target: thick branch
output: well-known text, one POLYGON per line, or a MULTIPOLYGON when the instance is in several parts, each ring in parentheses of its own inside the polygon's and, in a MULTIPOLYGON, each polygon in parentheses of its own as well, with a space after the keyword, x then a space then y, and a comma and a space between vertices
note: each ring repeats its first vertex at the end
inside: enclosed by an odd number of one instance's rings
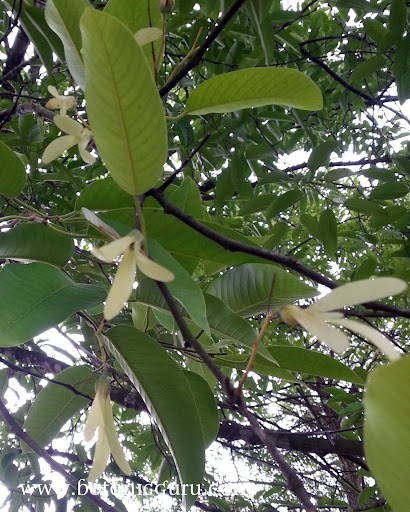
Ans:
MULTIPOLYGON (((364 454, 362 442, 337 437, 332 444, 327 438, 319 437, 313 437, 308 434, 287 432, 269 431, 265 429, 265 433, 274 440, 277 447, 289 451, 298 451, 304 453, 314 453, 322 457, 329 454, 333 454, 341 456, 356 457, 363 458, 364 454)), ((255 446, 261 445, 260 439, 255 433, 252 428, 230 421, 221 421, 219 431, 218 438, 223 438, 229 441, 236 441, 240 440, 255 446)))
MULTIPOLYGON (((25 432, 22 429, 14 418, 10 414, 0 397, 0 415, 7 426, 10 432, 14 434, 28 445, 37 455, 45 460, 52 470, 62 475, 67 483, 77 491, 78 487, 78 480, 71 474, 65 471, 64 468, 53 459, 44 448, 43 448, 25 432)), ((96 504, 104 512, 120 512, 116 508, 108 504, 99 497, 89 493, 86 498, 96 504)))

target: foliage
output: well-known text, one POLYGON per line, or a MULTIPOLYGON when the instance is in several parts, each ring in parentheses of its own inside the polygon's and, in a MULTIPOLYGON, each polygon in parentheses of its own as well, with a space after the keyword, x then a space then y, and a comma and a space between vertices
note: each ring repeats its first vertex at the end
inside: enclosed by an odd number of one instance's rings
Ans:
POLYGON ((291 2, 272 0, 175 0, 74 0, 8 0, 1 3, 0 31, 3 74, 0 80, 0 410, 0 480, 8 510, 132 510, 139 506, 155 510, 255 511, 378 510, 407 512, 408 461, 410 454, 408 323, 410 316, 405 282, 410 271, 408 101, 410 97, 409 8, 405 0, 346 0, 291 2), (86 438, 99 427, 96 449, 84 444, 83 433, 96 386, 97 395, 86 438), (120 464, 109 463, 93 494, 87 478, 93 464, 93 478, 104 470, 111 450, 120 464), (67 481, 64 496, 53 488, 57 479, 39 462, 43 459, 67 481))

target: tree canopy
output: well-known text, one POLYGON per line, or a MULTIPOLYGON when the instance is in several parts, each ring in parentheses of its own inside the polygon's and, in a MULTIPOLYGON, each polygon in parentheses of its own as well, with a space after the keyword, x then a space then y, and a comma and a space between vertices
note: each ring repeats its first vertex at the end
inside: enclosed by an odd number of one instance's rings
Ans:
POLYGON ((41 0, 4 0, 0 5, 2 75, 0 85, 0 483, 7 511, 51 511, 201 510, 210 512, 377 511, 407 512, 410 471, 410 382, 408 277, 410 268, 409 138, 410 61, 409 8, 407 0, 313 0, 304 2, 272 0, 175 0, 41 0))

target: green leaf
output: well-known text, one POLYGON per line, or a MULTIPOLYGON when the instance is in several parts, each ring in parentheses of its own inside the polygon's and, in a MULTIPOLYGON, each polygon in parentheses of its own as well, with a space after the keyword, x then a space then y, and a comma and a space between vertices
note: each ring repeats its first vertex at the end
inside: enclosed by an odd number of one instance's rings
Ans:
POLYGON ((126 207, 133 207, 133 198, 115 183, 115 181, 110 177, 105 177, 107 178, 97 180, 84 188, 80 193, 76 202, 75 209, 80 211, 83 206, 93 211, 103 211, 126 207))
POLYGON ((378 46, 383 46, 385 42, 388 33, 388 29, 377 19, 366 18, 363 22, 366 32, 371 39, 376 42, 378 46))
POLYGON ((280 195, 273 200, 267 208, 266 213, 267 220, 277 215, 281 212, 289 208, 299 202, 305 195, 302 191, 298 190, 292 190, 280 195))
POLYGON ((331 257, 335 255, 337 248, 337 223, 336 218, 332 210, 328 209, 323 211, 320 217, 319 223, 320 239, 324 246, 325 252, 331 257))
POLYGON ((393 183, 382 184, 377 186, 372 190, 370 194, 370 198, 376 200, 383 200, 394 199, 406 196, 408 194, 409 190, 408 186, 402 182, 397 182, 393 183))
POLYGON ((397 178, 396 174, 390 169, 383 169, 375 167, 370 168, 362 171, 359 173, 368 178, 373 180, 377 180, 385 182, 396 182, 397 178))
POLYGON ((241 216, 247 215, 265 210, 272 202, 272 194, 262 194, 248 200, 241 206, 240 211, 241 216))
POLYGON ((263 248, 268 250, 272 250, 279 245, 282 245, 286 239, 286 235, 289 230, 289 225, 285 222, 276 222, 270 231, 270 235, 268 239, 263 242, 263 248))
POLYGON ((267 311, 272 281, 275 275, 275 281, 270 303, 271 310, 289 303, 301 298, 309 298, 318 295, 317 290, 307 285, 295 276, 277 266, 266 264, 246 264, 228 270, 225 274, 214 281, 208 289, 207 293, 217 297, 237 314, 243 317, 248 317, 261 314, 267 311))
MULTIPOLYGON (((265 360, 257 356, 254 364, 252 368, 252 372, 262 375, 266 375, 291 382, 300 383, 300 380, 295 377, 290 371, 280 367, 276 364, 266 361, 266 365, 263 361, 260 365, 260 360, 265 361, 265 360)), ((231 368, 242 371, 246 369, 249 359, 249 354, 230 354, 225 356, 214 356, 214 361, 219 365, 227 368, 231 368)))
POLYGON ((338 149, 338 143, 333 140, 329 140, 322 143, 318 146, 313 149, 311 154, 308 160, 307 165, 310 171, 314 172, 320 167, 328 165, 331 153, 338 149))
POLYGON ((331 183, 338 180, 349 176, 354 173, 349 169, 347 168, 335 168, 328 172, 324 177, 324 181, 327 183, 331 183))
POLYGON ((20 224, 13 228, 5 232, 0 233, 0 259, 8 259, 26 261, 35 261, 52 264, 59 267, 63 267, 71 257, 74 251, 73 238, 62 235, 42 224, 25 223, 27 224, 20 224))
POLYGON ((51 75, 53 68, 53 52, 50 46, 49 42, 44 35, 27 15, 24 9, 22 9, 19 19, 24 29, 30 40, 34 46, 39 57, 42 63, 46 69, 48 74, 51 75))
POLYGON ((288 370, 328 378, 350 382, 363 385, 364 381, 358 374, 342 363, 329 356, 313 350, 296 347, 292 347, 277 345, 268 349, 278 362, 279 366, 288 370))
POLYGON ((375 214, 380 215, 387 217, 388 216, 387 212, 383 208, 383 207, 378 204, 372 202, 368 200, 359 198, 351 198, 344 201, 344 206, 350 210, 369 215, 375 214))
POLYGON ((199 408, 195 402, 192 393, 187 393, 187 379, 181 367, 173 361, 157 342, 143 333, 129 326, 120 326, 110 329, 107 333, 106 343, 109 350, 135 386, 143 398, 150 413, 156 422, 173 457, 176 464, 179 477, 182 484, 193 484, 192 488, 187 487, 188 494, 182 498, 187 509, 195 502, 196 497, 189 492, 202 483, 204 468, 204 446, 202 426, 198 413, 199 408))
POLYGON ((406 0, 392 0, 390 9, 389 24, 389 29, 390 33, 389 35, 394 42, 401 37, 406 26, 407 22, 407 7, 406 0))
POLYGON ((95 306, 105 299, 106 293, 104 289, 95 285, 78 284, 71 280, 63 271, 42 263, 33 263, 31 264, 9 264, 3 267, 0 273, 0 301, 2 305, 0 312, 0 330, 2 334, 0 341, 0 346, 4 347, 18 345, 27 341, 63 321, 77 311, 95 306))
POLYGON ((80 20, 84 46, 83 50, 86 72, 86 89, 87 111, 94 138, 99 152, 113 178, 122 189, 135 196, 145 192, 155 185, 161 175, 167 154, 167 129, 162 104, 151 73, 144 55, 133 35, 122 23, 112 16, 89 8, 80 20))
POLYGON ((201 423, 203 439, 205 448, 209 447, 216 438, 219 428, 219 417, 215 398, 207 382, 195 372, 183 370, 188 386, 191 390, 194 402, 197 408, 199 418, 201 423))
POLYGON ((410 96, 410 35, 402 38, 397 45, 397 49, 394 57, 393 72, 398 91, 399 100, 402 105, 410 96))
POLYGON ((31 22, 43 35, 47 40, 55 54, 56 54, 61 61, 65 60, 64 59, 64 48, 62 43, 60 39, 50 28, 47 23, 45 19, 44 9, 37 7, 31 6, 24 4, 23 7, 25 13, 27 17, 31 22))
POLYGON ((197 185, 191 177, 187 177, 179 187, 169 195, 168 200, 180 209, 198 219, 204 219, 204 211, 199 190, 197 185))
POLYGON ((46 2, 45 13, 45 19, 50 27, 60 38, 63 44, 68 68, 76 82, 84 91, 85 87, 85 82, 83 58, 81 51, 82 45, 80 27, 80 19, 84 12, 91 5, 85 0, 71 0, 68 2, 65 0, 51 0, 46 2))
POLYGON ((383 493, 395 512, 408 512, 408 483, 410 479, 410 466, 408 462, 410 455, 410 403, 408 390, 410 389, 410 357, 406 356, 391 364, 377 368, 370 374, 364 399, 365 412, 364 433, 364 445, 367 462, 383 493))
MULTIPOLYGON (((158 0, 149 0, 149 2, 140 0, 109 0, 104 9, 104 12, 113 16, 119 20, 134 34, 141 29, 149 27, 155 27, 162 30, 162 17, 158 7, 158 0)), ((152 46, 150 43, 141 48, 152 70, 154 69, 153 63, 152 46)), ((156 59, 158 58, 158 53, 160 49, 161 41, 154 41, 154 48, 156 59)))
POLYGON ((259 68, 249 68, 215 76, 202 83, 191 92, 186 105, 185 114, 194 115, 202 115, 210 113, 220 113, 231 112, 247 108, 258 107, 273 104, 291 107, 304 110, 321 110, 323 105, 321 92, 315 83, 308 77, 295 69, 276 67, 263 67, 259 68))
POLYGON ((302 214, 300 217, 300 221, 302 225, 311 236, 320 241, 321 241, 321 235, 320 230, 319 223, 316 218, 315 218, 310 215, 306 214, 302 214))
POLYGON ((370 57, 359 64, 355 67, 349 79, 353 82, 361 82, 375 72, 380 70, 386 63, 384 56, 380 55, 375 55, 374 57, 370 57))
MULTIPOLYGON (((53 380, 57 383, 51 381, 40 391, 29 410, 27 417, 24 423, 24 429, 40 446, 45 447, 58 435, 65 423, 75 417, 79 411, 87 406, 90 400, 82 395, 86 395, 91 398, 95 395, 94 385, 99 375, 85 366, 75 366, 68 368, 57 374, 53 380), (82 394, 77 394, 72 390, 64 386, 56 383, 68 384, 82 394)), ((31 451, 29 447, 23 443, 23 452, 31 451)))
MULTIPOLYGON (((331 357, 316 351, 297 347, 276 345, 267 349, 280 366, 273 365, 268 361, 259 355, 257 355, 252 371, 265 375, 271 375, 290 380, 286 372, 296 372, 304 374, 355 383, 360 385, 364 385, 364 381, 358 374, 342 363, 331 357), (282 376, 278 369, 283 372, 282 376)), ((235 362, 237 369, 245 369, 248 357, 242 355, 236 356, 219 356, 215 358, 216 362, 231 367, 235 362)))
POLYGON ((336 4, 336 8, 351 8, 355 10, 359 9, 365 12, 380 12, 382 11, 381 7, 367 0, 338 0, 336 4))
POLYGON ((22 161, 7 145, 0 141, 0 193, 8 197, 12 198, 20 194, 24 187, 26 182, 26 176, 25 167, 22 161))
POLYGON ((183 306, 193 321, 206 332, 210 334, 209 327, 206 315, 206 309, 204 297, 201 289, 191 276, 168 252, 164 250, 160 244, 151 238, 148 242, 149 251, 154 261, 158 263, 173 272, 175 279, 166 285, 172 294, 183 306))
MULTIPOLYGON (((210 294, 204 293, 208 323, 210 328, 211 332, 217 336, 219 340, 223 340, 244 346, 252 349, 253 343, 257 336, 256 332, 249 323, 240 316, 234 312, 220 299, 210 294)), ((136 291, 136 301, 165 313, 170 313, 166 303, 155 284, 150 280, 145 280, 141 282, 136 291)), ((274 362, 274 360, 264 346, 260 344, 260 354, 274 362)), ((181 306, 180 311, 183 317, 189 321, 190 319, 185 310, 181 306)))

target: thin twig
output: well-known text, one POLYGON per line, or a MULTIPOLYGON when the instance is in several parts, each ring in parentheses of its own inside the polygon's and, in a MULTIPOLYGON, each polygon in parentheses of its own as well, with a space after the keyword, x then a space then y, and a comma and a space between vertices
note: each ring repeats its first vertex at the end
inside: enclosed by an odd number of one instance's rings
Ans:
MULTIPOLYGON (((178 169, 173 172, 159 188, 159 190, 164 191, 167 187, 173 183, 179 173, 189 164, 192 159, 200 150, 208 140, 211 134, 208 132, 187 157, 181 164, 178 169)), ((150 191, 148 191, 146 195, 150 195, 150 191)))

